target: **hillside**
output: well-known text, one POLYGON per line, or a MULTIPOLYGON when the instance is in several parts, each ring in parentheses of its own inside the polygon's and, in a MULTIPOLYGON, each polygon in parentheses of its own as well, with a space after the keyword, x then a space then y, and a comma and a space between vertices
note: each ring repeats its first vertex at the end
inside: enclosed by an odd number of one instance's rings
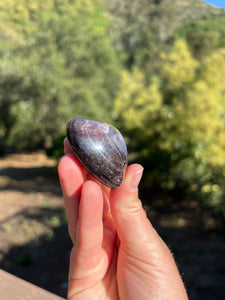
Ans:
POLYGON ((177 6, 178 18, 180 22, 181 23, 193 20, 198 19, 204 18, 209 16, 220 17, 225 17, 225 10, 223 9, 217 8, 212 5, 210 5, 201 0, 178 0, 177 2, 177 6))

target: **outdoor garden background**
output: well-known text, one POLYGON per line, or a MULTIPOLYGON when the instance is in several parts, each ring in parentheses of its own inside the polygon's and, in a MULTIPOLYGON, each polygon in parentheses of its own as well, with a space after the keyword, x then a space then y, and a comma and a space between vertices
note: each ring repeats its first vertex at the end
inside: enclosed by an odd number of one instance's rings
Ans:
POLYGON ((68 263, 71 244, 67 231, 67 222, 57 175, 57 161, 63 153, 63 142, 67 122, 74 117, 86 118, 110 123, 117 127, 125 137, 129 153, 129 162, 140 162, 144 167, 144 176, 141 184, 140 195, 145 209, 151 221, 172 251, 186 286, 190 299, 225 299, 225 242, 224 238, 225 202, 225 10, 213 7, 200 0, 51 0, 9 0, 0 2, 0 268, 66 298, 68 263))

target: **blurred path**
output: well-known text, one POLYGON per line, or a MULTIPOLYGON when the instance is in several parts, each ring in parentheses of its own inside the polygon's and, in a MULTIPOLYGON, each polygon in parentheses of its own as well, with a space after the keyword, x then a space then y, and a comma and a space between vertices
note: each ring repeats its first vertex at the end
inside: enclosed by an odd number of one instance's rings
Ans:
POLYGON ((61 192, 57 180, 57 176, 55 168, 56 164, 55 160, 48 158, 42 151, 29 154, 13 154, 0 159, 0 223, 10 217, 17 213, 22 209, 32 207, 36 207, 41 205, 45 205, 45 201, 51 201, 51 204, 55 206, 61 206, 62 204, 61 192))
POLYGON ((47 157, 43 151, 39 151, 33 153, 8 155, 0 159, 0 268, 46 289, 65 297, 66 293, 65 283, 67 279, 69 251, 71 247, 70 240, 67 234, 67 223, 63 207, 64 207, 59 184, 55 160, 47 157))

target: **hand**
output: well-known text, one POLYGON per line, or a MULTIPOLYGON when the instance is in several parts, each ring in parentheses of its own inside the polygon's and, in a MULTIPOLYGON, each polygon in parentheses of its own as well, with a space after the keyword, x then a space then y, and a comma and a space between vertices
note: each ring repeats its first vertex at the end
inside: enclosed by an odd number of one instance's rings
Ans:
POLYGON ((59 162, 58 171, 68 217, 69 231, 73 244, 70 260, 68 300, 112 299, 135 300, 164 300, 179 300, 188 299, 184 286, 173 258, 168 248, 151 225, 142 207, 141 202, 138 198, 138 184, 142 176, 143 168, 137 164, 130 165, 127 169, 125 178, 121 186, 117 190, 112 190, 99 183, 81 164, 75 157, 66 138, 64 146, 66 155, 59 162))

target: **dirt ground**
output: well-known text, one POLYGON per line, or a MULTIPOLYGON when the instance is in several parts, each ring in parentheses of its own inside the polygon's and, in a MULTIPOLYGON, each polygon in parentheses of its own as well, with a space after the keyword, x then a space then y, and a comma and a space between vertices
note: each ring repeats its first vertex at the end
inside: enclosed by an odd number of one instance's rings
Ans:
MULTIPOLYGON (((55 161, 47 157, 43 151, 27 154, 13 154, 0 158, 0 268, 66 298, 68 265, 70 250, 72 245, 67 232, 67 221, 57 174, 55 161)), ((213 220, 209 219, 203 227, 199 221, 194 202, 190 201, 188 206, 181 201, 177 204, 166 195, 159 195, 143 189, 141 193, 144 206, 152 223, 169 246, 173 253, 180 271, 182 275, 191 300, 204 299, 204 300, 225 299, 225 243, 224 236, 216 231, 213 220), (169 209, 156 209, 154 204, 162 201, 168 203, 169 209)))

